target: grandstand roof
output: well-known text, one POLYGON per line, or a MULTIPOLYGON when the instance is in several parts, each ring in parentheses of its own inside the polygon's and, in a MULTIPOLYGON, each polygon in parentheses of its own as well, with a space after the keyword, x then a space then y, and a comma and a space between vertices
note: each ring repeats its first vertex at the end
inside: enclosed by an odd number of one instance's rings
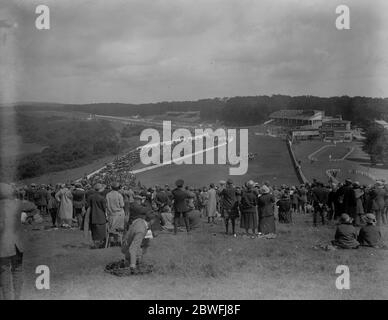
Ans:
POLYGON ((324 112, 319 110, 306 110, 290 109, 286 109, 284 110, 280 110, 273 112, 270 116, 270 118, 282 118, 306 120, 316 120, 317 118, 322 119, 324 112))

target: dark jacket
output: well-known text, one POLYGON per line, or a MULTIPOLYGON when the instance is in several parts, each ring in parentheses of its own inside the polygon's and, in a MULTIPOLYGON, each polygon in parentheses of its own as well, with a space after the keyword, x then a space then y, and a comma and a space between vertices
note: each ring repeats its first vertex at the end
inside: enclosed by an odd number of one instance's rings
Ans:
POLYGON ((357 233, 355 228, 352 224, 344 223, 343 223, 338 225, 336 231, 334 244, 342 248, 347 249, 356 248, 359 246, 359 242, 357 240, 357 233))
POLYGON ((220 194, 221 200, 221 205, 223 209, 228 210, 235 210, 237 209, 236 205, 237 203, 236 191, 234 187, 232 186, 228 186, 222 190, 220 194))
POLYGON ((274 206, 275 200, 273 196, 273 195, 268 193, 263 195, 258 198, 258 209, 259 217, 264 217, 273 216, 274 214, 274 206))
POLYGON ((37 191, 36 190, 35 197, 35 204, 38 206, 47 206, 49 198, 49 195, 47 190, 43 188, 42 188, 37 191))
POLYGON ((174 202, 174 206, 175 212, 179 212, 184 213, 189 211, 186 200, 190 198, 190 195, 184 190, 180 188, 177 188, 172 191, 174 202))
POLYGON ((279 212, 286 212, 290 211, 291 207, 291 203, 289 198, 281 198, 277 203, 277 204, 279 208, 279 212))
POLYGON ((85 192, 83 189, 77 188, 72 191, 73 197, 73 204, 74 208, 79 209, 85 206, 85 192))
POLYGON ((98 192, 94 192, 94 193, 90 195, 88 201, 88 205, 91 211, 90 212, 90 224, 103 224, 107 223, 105 211, 106 213, 106 199, 103 194, 98 192))
POLYGON ((312 191, 312 198, 314 206, 318 206, 318 204, 328 205, 328 190, 322 187, 318 186, 319 187, 315 187, 312 191))
POLYGON ((361 228, 359 233, 358 240, 361 246, 371 246, 373 247, 379 245, 381 240, 381 233, 380 229, 376 226, 372 225, 366 225, 361 228))
POLYGON ((257 200, 257 196, 252 189, 249 189, 242 192, 242 193, 240 205, 240 209, 241 209, 243 213, 254 213, 256 212, 257 200))
POLYGON ((355 192, 352 186, 345 186, 343 189, 343 200, 344 212, 353 217, 355 216, 357 204, 356 199, 355 192))

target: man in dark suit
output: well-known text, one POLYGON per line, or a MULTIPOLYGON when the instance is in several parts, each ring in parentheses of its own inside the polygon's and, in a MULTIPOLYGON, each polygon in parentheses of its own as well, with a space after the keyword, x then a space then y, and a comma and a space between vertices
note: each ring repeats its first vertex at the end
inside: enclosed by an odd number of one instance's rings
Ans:
POLYGON ((326 217, 327 213, 328 197, 329 191, 324 187, 323 183, 319 182, 316 182, 316 186, 312 189, 312 197, 314 210, 313 219, 313 224, 316 228, 318 221, 318 216, 320 216, 321 217, 322 225, 326 225, 326 217))
POLYGON ((173 197, 174 217, 174 234, 177 234, 177 230, 179 222, 181 216, 183 216, 187 232, 189 232, 190 231, 189 220, 187 216, 187 212, 191 210, 187 207, 187 199, 191 198, 190 197, 190 194, 186 192, 183 188, 184 182, 182 179, 180 179, 176 181, 176 187, 172 192, 173 197))

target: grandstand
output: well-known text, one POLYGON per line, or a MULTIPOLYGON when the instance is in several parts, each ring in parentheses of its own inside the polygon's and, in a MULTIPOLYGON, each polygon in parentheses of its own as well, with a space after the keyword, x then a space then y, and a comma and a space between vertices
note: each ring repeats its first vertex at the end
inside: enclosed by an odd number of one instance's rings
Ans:
POLYGON ((271 124, 275 125, 291 127, 302 127, 307 126, 311 128, 319 128, 322 124, 324 117, 324 111, 316 110, 301 110, 291 109, 289 110, 279 110, 270 114, 269 119, 273 120, 271 124))

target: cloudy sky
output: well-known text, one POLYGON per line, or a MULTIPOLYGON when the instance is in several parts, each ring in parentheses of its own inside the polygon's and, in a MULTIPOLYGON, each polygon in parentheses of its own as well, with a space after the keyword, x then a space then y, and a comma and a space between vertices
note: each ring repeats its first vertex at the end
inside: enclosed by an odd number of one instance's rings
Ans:
POLYGON ((222 97, 239 95, 282 94, 298 95, 307 94, 322 96, 345 95, 388 97, 388 1, 384 0, 138 0, 68 0, 64 1, 0 0, 0 61, 1 67, 0 102, 17 101, 42 101, 72 103, 107 102, 130 102, 134 103, 222 97), (51 30, 37 30, 35 26, 35 7, 43 3, 50 7, 51 30), (335 26, 336 15, 335 8, 342 3, 350 7, 350 30, 337 30, 335 26))

